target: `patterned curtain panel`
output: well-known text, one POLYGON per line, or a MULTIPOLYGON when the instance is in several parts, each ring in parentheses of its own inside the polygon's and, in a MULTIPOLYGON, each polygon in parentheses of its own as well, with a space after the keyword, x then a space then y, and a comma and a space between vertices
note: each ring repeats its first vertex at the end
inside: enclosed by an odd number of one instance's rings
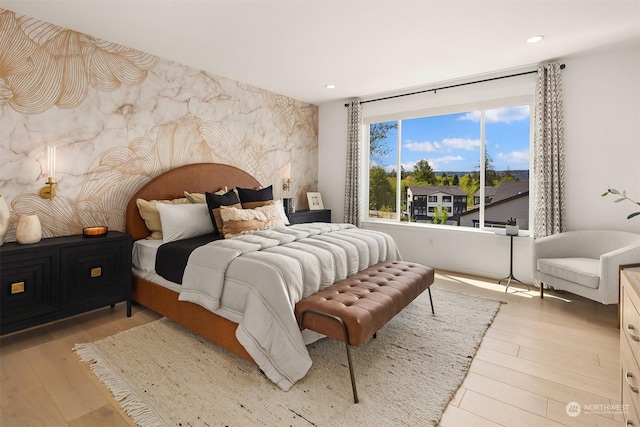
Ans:
POLYGON ((360 101, 356 100, 349 102, 347 109, 348 118, 347 155, 346 171, 344 213, 344 221, 353 225, 360 226, 360 188, 361 136, 361 117, 362 109, 360 101))
POLYGON ((535 205, 534 226, 534 237, 541 237, 565 231, 565 209, 564 154, 564 128, 563 105, 560 64, 550 64, 543 66, 539 66, 537 76, 535 115, 534 144, 535 205))

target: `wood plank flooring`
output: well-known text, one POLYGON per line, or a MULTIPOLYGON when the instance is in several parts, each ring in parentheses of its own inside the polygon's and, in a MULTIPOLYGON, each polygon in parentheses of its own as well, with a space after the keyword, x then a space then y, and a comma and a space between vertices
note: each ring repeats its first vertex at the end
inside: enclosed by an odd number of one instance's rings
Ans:
MULTIPOLYGON (((523 288, 511 288, 505 295, 504 287, 490 280, 442 271, 437 271, 435 287, 497 299, 505 302, 483 340, 464 382, 444 412, 441 427, 476 426, 576 426, 580 425, 615 426, 622 424, 624 417, 615 406, 619 401, 619 330, 617 326, 617 306, 605 306, 567 293, 549 292, 542 301, 535 289, 525 293, 523 288), (565 410, 568 402, 576 402, 589 408, 577 417, 570 417, 565 410)), ((126 305, 119 304, 114 308, 106 308, 0 338, 0 426, 133 426, 133 422, 121 409, 107 388, 96 379, 86 363, 81 363, 71 349, 76 343, 93 341, 160 318, 157 314, 140 306, 135 306, 132 318, 125 317, 126 305)))

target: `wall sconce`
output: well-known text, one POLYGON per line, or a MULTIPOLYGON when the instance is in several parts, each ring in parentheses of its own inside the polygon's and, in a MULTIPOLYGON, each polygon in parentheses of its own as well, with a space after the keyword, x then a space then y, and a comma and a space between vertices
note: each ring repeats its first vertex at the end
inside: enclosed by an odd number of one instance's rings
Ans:
POLYGON ((56 196, 56 190, 54 186, 56 183, 54 177, 55 177, 56 159, 56 146, 47 146, 47 161, 48 179, 45 186, 40 190, 41 197, 51 200, 56 196))
POLYGON ((284 182, 281 188, 285 191, 289 191, 291 186, 291 180, 290 175, 291 177, 290 170, 291 166, 290 163, 285 166, 284 177, 284 182))

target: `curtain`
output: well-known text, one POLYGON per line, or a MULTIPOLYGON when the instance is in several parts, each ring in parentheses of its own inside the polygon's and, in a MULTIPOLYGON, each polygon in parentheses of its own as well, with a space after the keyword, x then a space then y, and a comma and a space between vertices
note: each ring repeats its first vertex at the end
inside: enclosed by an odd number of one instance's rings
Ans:
POLYGON ((353 225, 360 226, 360 166, 361 160, 360 156, 361 148, 361 117, 362 109, 360 101, 354 100, 348 103, 347 111, 348 117, 347 148, 346 176, 345 183, 344 221, 353 225))
POLYGON ((541 237, 565 231, 565 223, 564 136, 563 103, 561 81, 561 68, 560 64, 539 65, 537 76, 534 131, 534 201, 535 205, 534 214, 534 237, 541 237))

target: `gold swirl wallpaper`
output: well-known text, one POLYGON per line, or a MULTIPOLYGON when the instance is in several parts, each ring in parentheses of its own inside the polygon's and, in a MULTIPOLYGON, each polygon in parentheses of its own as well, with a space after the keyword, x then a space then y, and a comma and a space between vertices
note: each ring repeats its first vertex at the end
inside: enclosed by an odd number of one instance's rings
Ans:
POLYGON ((216 162, 234 165, 252 174, 265 186, 273 184, 275 197, 293 197, 301 204, 305 203, 305 193, 317 189, 317 136, 318 110, 315 106, 229 79, 223 78, 142 52, 5 10, 0 10, 0 192, 10 204, 11 218, 7 241, 15 240, 15 226, 20 215, 38 214, 45 237, 79 234, 84 226, 105 225, 114 230, 124 230, 124 209, 129 198, 145 183, 155 176, 174 167, 196 162, 216 162), (56 146, 56 166, 57 196, 51 200, 40 197, 39 192, 48 177, 46 146, 56 146), (291 171, 292 189, 285 193, 281 188, 286 169, 291 171))

